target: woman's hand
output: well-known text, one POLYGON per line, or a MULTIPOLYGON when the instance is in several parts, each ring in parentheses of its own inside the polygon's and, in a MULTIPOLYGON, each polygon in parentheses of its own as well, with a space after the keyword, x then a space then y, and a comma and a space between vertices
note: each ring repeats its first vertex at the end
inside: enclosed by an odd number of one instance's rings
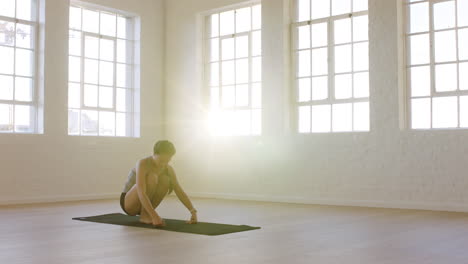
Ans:
POLYGON ((191 224, 196 224, 197 222, 197 213, 196 211, 192 213, 190 220, 186 221, 186 223, 191 224))
POLYGON ((152 225, 155 226, 159 226, 161 227, 166 226, 165 221, 164 223, 164 219, 163 219, 158 215, 154 215, 152 218, 152 225))

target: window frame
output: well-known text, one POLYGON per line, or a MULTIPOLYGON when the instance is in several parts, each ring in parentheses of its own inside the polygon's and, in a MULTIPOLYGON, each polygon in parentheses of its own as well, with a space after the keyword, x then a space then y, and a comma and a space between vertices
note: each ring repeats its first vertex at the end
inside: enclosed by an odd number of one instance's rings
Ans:
POLYGON ((6 45, 0 45, 0 46, 5 47, 13 48, 13 74, 0 74, 3 76, 9 76, 13 78, 13 96, 12 100, 8 100, 0 99, 0 104, 10 105, 12 109, 10 113, 10 117, 12 121, 12 130, 4 132, 0 131, 0 134, 43 134, 43 124, 39 124, 41 112, 40 104, 40 80, 41 70, 39 69, 40 51, 40 16, 41 0, 31 0, 31 13, 32 17, 31 21, 17 18, 17 1, 15 0, 15 17, 0 16, 0 20, 3 21, 15 24, 15 38, 14 45, 10 46, 6 45), (33 52, 31 68, 31 76, 20 75, 16 74, 16 49, 32 51, 33 52), (16 83, 16 77, 25 78, 32 78, 31 97, 31 101, 17 101, 15 97, 16 83), (23 132, 19 131, 16 131, 16 113, 15 109, 17 105, 26 106, 31 106, 29 118, 30 126, 30 131, 23 132), (18 47, 16 39, 17 37, 17 24, 27 25, 31 27, 31 39, 32 43, 31 48, 18 47))
MULTIPOLYGON (((370 42, 369 33, 366 40, 354 41, 353 34, 353 18, 363 16, 369 17, 369 7, 365 10, 353 11, 353 0, 350 1, 351 12, 337 15, 332 15, 332 0, 330 0, 330 16, 312 19, 312 14, 310 10, 310 20, 298 21, 298 16, 297 12, 299 0, 295 0, 291 2, 290 11, 291 20, 290 27, 290 60, 291 70, 290 74, 291 100, 293 106, 292 117, 292 124, 295 134, 303 135, 326 134, 359 133, 368 133, 371 131, 370 106, 370 69, 354 71, 354 52, 353 48, 355 44, 367 43, 368 47, 368 65, 370 61, 369 46, 370 42), (317 75, 312 75, 312 67, 313 63, 312 54, 310 54, 310 64, 311 72, 309 76, 298 76, 299 63, 298 52, 308 50, 312 53, 313 50, 327 48, 327 74, 317 75), (310 89, 310 101, 299 102, 299 89, 298 80, 308 78, 311 80, 317 77, 327 77, 327 98, 320 100, 312 100, 312 85, 310 89), (299 49, 298 44, 299 40, 297 31, 299 27, 308 25, 310 27, 314 24, 326 23, 327 27, 327 46, 312 47, 312 39, 311 28, 309 30, 309 40, 310 46, 307 48, 299 49), (351 130, 347 131, 333 131, 333 105, 351 104, 351 130), (329 106, 330 112, 329 119, 330 117, 329 131, 323 132, 317 132, 313 131, 312 110, 312 106, 329 106), (335 73, 335 47, 345 46, 351 45, 351 71, 335 73), (351 18, 350 42, 336 44, 334 40, 334 21, 351 18), (369 126, 369 130, 355 130, 354 126, 355 124, 354 107, 355 103, 368 103, 369 111, 368 121, 369 126), (335 99, 335 77, 339 75, 346 75, 351 74, 351 85, 352 89, 350 98, 340 99, 335 99), (367 73, 368 77, 369 93, 367 97, 362 97, 354 98, 354 75, 358 73, 367 73), (304 106, 310 106, 309 128, 309 132, 300 132, 300 125, 299 121, 300 113, 300 108, 304 106)), ((312 4, 308 7, 312 11, 312 4)))

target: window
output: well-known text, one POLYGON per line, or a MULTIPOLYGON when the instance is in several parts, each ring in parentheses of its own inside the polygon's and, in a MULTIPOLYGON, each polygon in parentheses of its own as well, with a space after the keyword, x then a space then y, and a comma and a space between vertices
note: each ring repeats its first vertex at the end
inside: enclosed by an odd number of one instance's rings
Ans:
POLYGON ((205 45, 206 49, 205 58, 206 85, 210 92, 210 132, 214 135, 261 135, 261 105, 262 81, 261 16, 261 5, 258 4, 212 14, 206 17, 206 24, 205 45))
POLYGON ((369 131, 369 78, 368 63, 369 59, 368 44, 368 12, 367 0, 295 0, 295 20, 292 26, 293 38, 293 57, 295 62, 294 81, 294 92, 297 109, 297 128, 299 133, 321 133, 336 132, 369 131))
POLYGON ((468 4, 468 0, 434 1, 423 1, 407 0, 405 4, 407 12, 406 35, 407 61, 407 83, 411 113, 409 117, 412 129, 422 129, 468 128, 468 4))
POLYGON ((38 57, 37 50, 37 36, 38 29, 36 0, 1 0, 0 3, 0 133, 38 133, 38 108, 37 69, 36 65, 38 57))
POLYGON ((134 116, 134 98, 136 93, 134 75, 134 48, 133 19, 120 14, 73 5, 70 8, 69 33, 69 76, 68 99, 68 135, 120 136, 134 136, 133 130, 134 116))

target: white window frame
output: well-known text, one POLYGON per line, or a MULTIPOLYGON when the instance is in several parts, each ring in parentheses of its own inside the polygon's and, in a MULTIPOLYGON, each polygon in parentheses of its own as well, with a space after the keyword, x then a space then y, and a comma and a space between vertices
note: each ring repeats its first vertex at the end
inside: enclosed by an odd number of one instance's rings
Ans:
POLYGON ((468 29, 468 26, 458 27, 458 0, 453 0, 455 4, 455 27, 447 29, 441 29, 435 30, 434 26, 433 5, 438 3, 452 1, 452 0, 414 0, 411 3, 410 0, 399 0, 402 6, 403 48, 403 52, 401 56, 403 56, 404 66, 403 76, 405 85, 404 92, 404 100, 405 104, 403 108, 405 110, 404 119, 407 121, 403 123, 405 127, 415 131, 422 130, 463 130, 468 128, 459 126, 461 122, 460 99, 461 96, 468 96, 468 90, 460 90, 460 77, 459 63, 468 63, 468 60, 459 60, 459 48, 458 30, 463 29, 468 29), (457 97, 457 127, 437 128, 433 127, 434 120, 433 109, 433 98, 457 97), (456 54, 456 59, 453 61, 435 63, 435 33, 447 31, 452 31, 456 32, 455 36, 456 54), (457 64, 457 89, 454 91, 444 91, 436 92, 435 70, 436 65, 443 65, 446 64, 457 64), (430 66, 430 94, 427 96, 412 96, 411 77, 410 71, 412 67, 420 67, 423 66, 430 66), (429 7, 429 31, 425 31, 413 33, 409 33, 411 24, 409 12, 409 5, 419 3, 428 3, 429 7), (416 35, 422 35, 429 34, 429 63, 411 65, 410 61, 411 57, 410 43, 409 38, 416 35), (430 113, 429 128, 413 128, 413 116, 412 99, 429 99, 430 103, 430 113))
MULTIPOLYGON (((11 118, 12 122, 12 131, 0 132, 0 134, 43 134, 43 124, 39 124, 41 113, 42 115, 42 109, 40 109, 40 88, 39 77, 40 73, 39 64, 40 53, 39 55, 40 31, 39 21, 41 0, 31 0, 31 8, 33 8, 32 14, 35 18, 30 21, 16 18, 16 13, 14 18, 10 17, 0 16, 0 20, 8 22, 15 23, 15 42, 13 46, 1 45, 6 47, 13 48, 14 50, 13 68, 14 72, 13 74, 2 74, 0 75, 13 77, 13 100, 0 100, 0 104, 6 104, 12 106, 11 118), (24 76, 16 74, 16 49, 29 50, 33 52, 33 62, 31 70, 32 76, 24 76), (29 122, 31 126, 31 131, 23 132, 16 132, 15 115, 15 105, 31 106, 29 122), (32 78, 31 98, 31 102, 16 101, 15 99, 16 77, 32 78), (31 49, 19 47, 16 46, 16 24, 23 24, 31 26, 32 31, 31 34, 32 47, 31 49)), ((17 1, 15 1, 15 12, 17 8, 17 1)))
MULTIPOLYGON (((263 104, 261 101, 259 107, 255 108, 252 103, 253 95, 252 88, 253 84, 260 84, 260 94, 263 93, 263 81, 252 81, 252 60, 259 57, 261 61, 263 57, 263 52, 258 55, 252 55, 252 36, 254 32, 263 32, 262 26, 258 29, 252 28, 248 31, 236 33, 236 10, 241 8, 252 7, 263 4, 259 1, 250 1, 246 3, 229 6, 219 9, 209 11, 202 14, 203 26, 202 34, 203 48, 202 57, 203 55, 203 84, 206 90, 209 100, 206 101, 207 108, 210 112, 213 111, 211 103, 211 88, 218 87, 218 108, 224 111, 230 111, 247 110, 251 111, 250 116, 250 130, 248 134, 234 134, 229 136, 242 137, 254 137, 261 136, 262 132, 262 120, 263 104), (245 106, 235 106, 228 107, 222 106, 222 63, 228 61, 234 62, 234 76, 236 76, 236 67, 235 62, 240 59, 236 57, 236 37, 247 36, 249 40, 248 47, 248 56, 241 59, 248 59, 249 75, 247 83, 237 83, 235 79, 232 86, 241 85, 248 85, 248 104, 245 106), (219 38, 218 45, 218 59, 215 63, 219 63, 218 81, 218 85, 213 87, 210 83, 211 69, 210 65, 213 63, 210 59, 211 53, 211 39, 219 38), (234 34, 222 35, 220 33, 221 18, 220 14, 228 11, 234 11, 234 34), (222 60, 222 40, 233 38, 234 46, 234 56, 232 59, 222 60), (210 36, 211 30, 209 22, 212 14, 218 14, 218 35, 214 37, 210 36), (253 110, 258 110, 260 113, 260 125, 258 133, 255 133, 253 126, 253 110)), ((253 12, 251 8, 251 27, 253 23, 253 12)), ((236 90, 234 87, 234 99, 236 90)), ((214 131, 209 132, 214 133, 214 131)))
MULTIPOLYGON (((361 43, 370 43, 369 35, 367 40, 359 41, 354 41, 352 25, 351 19, 351 42, 347 43, 335 44, 334 37, 334 21, 342 19, 363 16, 369 16, 369 10, 359 11, 336 15, 332 15, 332 1, 330 0, 330 16, 326 17, 296 22, 298 0, 294 0, 291 6, 291 12, 292 22, 290 27, 291 51, 291 73, 292 101, 294 105, 294 111, 293 126, 297 134, 324 134, 347 133, 365 133, 370 132, 371 127, 369 115, 369 130, 356 130, 354 127, 354 103, 369 103, 370 108, 370 96, 361 98, 354 98, 354 74, 359 73, 370 73, 369 69, 361 71, 354 71, 353 67, 354 59, 353 45, 361 43), (302 77, 297 77, 298 67, 298 52, 308 50, 311 52, 315 49, 320 49, 327 48, 328 69, 327 74, 319 75, 313 75, 302 77), (327 99, 319 100, 312 100, 312 89, 311 92, 311 100, 299 103, 298 80, 302 78, 325 77, 326 75, 328 79, 328 94, 327 99), (297 28, 307 25, 311 26, 314 24, 324 23, 327 22, 327 45, 319 47, 312 47, 312 34, 309 35, 310 47, 303 49, 298 49, 298 41, 297 28), (353 111, 351 114, 351 123, 352 129, 349 131, 333 131, 333 105, 342 104, 351 103, 353 111), (330 105, 330 130, 326 132, 313 132, 312 123, 312 107, 320 105, 330 105), (351 72, 335 73, 335 47, 351 44, 351 72), (352 78, 351 84, 352 90, 352 97, 345 99, 335 99, 335 75, 351 74, 352 78), (299 108, 303 106, 310 106, 310 121, 309 132, 299 132, 299 108)), ((311 53, 310 58, 310 62, 311 72, 313 66, 311 53)), ((351 0, 351 10, 353 7, 353 0, 351 0)))
MULTIPOLYGON (((79 30, 69 27, 69 31, 73 31, 80 32, 81 36, 81 56, 68 54, 69 57, 80 58, 80 83, 68 80, 68 83, 80 84, 80 108, 75 108, 67 107, 68 111, 72 110, 76 110, 80 111, 79 123, 80 127, 78 134, 72 134, 68 131, 68 136, 88 136, 111 137, 139 137, 139 131, 137 127, 139 116, 139 112, 136 108, 138 104, 137 100, 139 96, 138 78, 136 68, 138 59, 137 57, 137 34, 135 26, 136 22, 136 16, 122 11, 86 3, 79 1, 72 1, 69 7, 81 8, 81 29, 79 30), (125 38, 120 38, 117 34, 117 30, 115 37, 92 32, 83 31, 83 11, 84 9, 100 13, 100 12, 109 13, 116 16, 116 21, 119 16, 124 17, 132 22, 127 28, 129 36, 125 38), (87 106, 84 104, 85 68, 85 38, 88 36, 98 39, 98 50, 99 54, 97 59, 90 60, 96 60, 98 64, 97 68, 98 84, 89 84, 97 87, 97 107, 87 106), (117 85, 117 64, 122 64, 127 67, 131 67, 130 74, 131 79, 126 82, 131 83, 131 87, 120 88, 130 92, 125 95, 131 94, 130 98, 126 98, 126 112, 117 111, 117 89, 119 89, 117 85), (96 111, 98 115, 97 124, 97 133, 92 135, 82 134, 82 116, 81 111, 96 111), (110 112, 114 113, 114 135, 100 135, 100 112, 110 112), (99 73, 101 61, 113 63, 113 86, 99 84, 99 73), (114 48, 113 61, 104 60, 100 58, 100 49, 99 47, 101 39, 110 40, 114 42, 114 48), (112 108, 99 107, 99 87, 103 86, 113 89, 112 108), (133 44, 131 48, 126 47, 127 52, 126 56, 132 59, 128 62, 123 63, 117 61, 117 44, 118 40, 133 44), (125 136, 117 136, 117 113, 124 113, 126 116, 126 127, 125 136), (131 54, 127 53, 131 50, 131 54)), ((116 31, 117 29, 117 20, 116 22, 116 31)))

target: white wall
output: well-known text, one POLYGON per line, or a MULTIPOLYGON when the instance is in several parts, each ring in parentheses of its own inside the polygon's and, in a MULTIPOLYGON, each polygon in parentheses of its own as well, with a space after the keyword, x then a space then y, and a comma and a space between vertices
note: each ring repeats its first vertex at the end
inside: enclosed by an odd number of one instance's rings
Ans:
POLYGON ((399 52, 398 1, 369 0, 370 37, 370 87, 371 133, 357 133, 298 135, 290 128, 290 107, 288 27, 289 0, 263 0, 263 136, 253 138, 215 138, 207 136, 203 127, 206 93, 202 85, 201 22, 198 13, 240 2, 236 0, 171 0, 166 3, 166 90, 167 136, 174 141, 179 152, 174 159, 174 165, 183 186, 188 194, 194 196, 328 204, 374 206, 463 211, 468 211, 468 176, 465 169, 468 155, 468 131, 415 131, 400 129, 399 52))
POLYGON ((141 19, 141 138, 84 137, 67 136, 68 29, 68 0, 45 0, 45 86, 45 133, 41 135, 0 134, 0 204, 100 198, 118 198, 125 182, 129 170, 139 158, 152 154, 152 148, 155 141, 163 138, 164 108, 163 104, 164 36, 164 0, 90 0, 89 2, 137 14, 141 19))

